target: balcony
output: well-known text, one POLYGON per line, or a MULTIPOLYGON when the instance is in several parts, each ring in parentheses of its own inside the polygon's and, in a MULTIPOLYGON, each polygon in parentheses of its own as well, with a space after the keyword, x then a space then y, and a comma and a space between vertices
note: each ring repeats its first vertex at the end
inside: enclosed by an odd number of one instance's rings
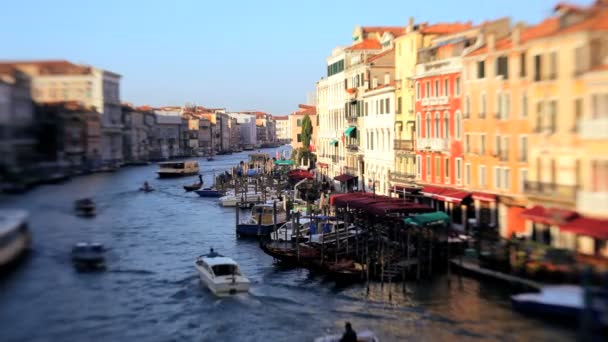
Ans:
POLYGON ((423 98, 421 101, 421 106, 426 106, 447 105, 449 102, 449 98, 446 96, 443 96, 439 97, 423 98))
POLYGON ((449 139, 435 138, 421 138, 417 140, 417 150, 427 150, 440 152, 449 150, 449 139))
POLYGON ((524 184, 524 191, 528 196, 548 200, 555 202, 562 202, 571 204, 575 204, 578 187, 573 185, 564 185, 552 183, 537 182, 531 181, 526 181, 524 184))
POLYGON ((415 180, 416 176, 414 173, 410 173, 406 172, 407 173, 397 172, 391 172, 389 176, 389 180, 392 182, 400 183, 405 184, 413 182, 415 180))
POLYGON ((359 151, 359 146, 356 144, 348 144, 347 146, 346 144, 346 149, 348 152, 355 153, 359 151))
POLYGON ((604 139, 608 139, 608 117, 604 118, 581 120, 579 123, 579 130, 581 138, 591 140, 604 139))
POLYGON ((358 117, 355 115, 349 115, 345 117, 348 124, 352 125, 356 125, 358 117))
POLYGON ((411 139, 395 139, 394 142, 394 150, 399 151, 413 152, 414 151, 413 142, 411 139))
POLYGON ((577 194, 576 202, 577 210, 578 211, 584 214, 593 215, 598 215, 602 216, 606 214, 606 208, 608 208, 608 191, 600 192, 585 191, 579 190, 577 194))

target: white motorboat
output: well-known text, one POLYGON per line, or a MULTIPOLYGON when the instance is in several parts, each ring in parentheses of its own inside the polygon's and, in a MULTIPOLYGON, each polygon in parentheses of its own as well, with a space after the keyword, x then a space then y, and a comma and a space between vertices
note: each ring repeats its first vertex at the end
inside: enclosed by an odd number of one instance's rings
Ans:
POLYGON ((225 195, 225 196, 219 198, 220 204, 225 207, 236 207, 238 203, 241 203, 251 205, 262 202, 263 196, 261 192, 256 193, 252 192, 247 192, 247 193, 236 195, 234 193, 225 195))
POLYGON ((212 250, 209 254, 199 256, 196 260, 195 265, 200 277, 202 283, 206 285, 213 294, 217 295, 229 295, 241 292, 249 292, 250 282, 240 271, 238 264, 231 258, 222 256, 212 250))
POLYGON ((26 222, 28 215, 26 211, 20 210, 0 210, 0 268, 13 262, 29 248, 31 241, 31 236, 26 222))
MULTIPOLYGON (((296 236, 296 230, 292 224, 292 221, 288 221, 278 228, 277 231, 270 235, 273 241, 292 242, 296 236)), ((304 231, 309 231, 310 219, 304 218, 300 220, 300 237, 304 231)), ((305 240, 300 240, 303 242, 305 240)))

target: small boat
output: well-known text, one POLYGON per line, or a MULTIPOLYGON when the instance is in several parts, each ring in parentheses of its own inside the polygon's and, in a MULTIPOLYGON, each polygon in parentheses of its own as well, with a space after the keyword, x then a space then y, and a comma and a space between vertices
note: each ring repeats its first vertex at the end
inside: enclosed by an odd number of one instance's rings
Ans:
POLYGON ((186 192, 190 192, 195 190, 199 190, 203 185, 203 182, 202 175, 199 174, 199 182, 191 184, 192 185, 184 185, 183 187, 186 192))
POLYGON ((27 223, 28 214, 25 210, 2 209, 0 212, 0 269, 1 269, 17 261, 27 250, 31 243, 31 235, 27 223))
POLYGON ((207 156, 207 161, 213 161, 216 159, 214 157, 210 156, 208 158, 207 156))
POLYGON ((237 196, 233 194, 228 194, 219 198, 220 204, 225 207, 236 207, 240 203, 246 203, 248 206, 262 201, 262 193, 246 192, 248 193, 240 194, 237 196))
POLYGON ((96 207, 94 202, 89 198, 84 198, 75 201, 75 209, 79 215, 86 217, 92 217, 96 215, 96 207))
POLYGON ((144 184, 139 190, 143 192, 151 192, 155 190, 155 189, 146 182, 144 184))
POLYGON ((221 255, 211 250, 209 254, 199 256, 196 260, 195 265, 202 283, 206 285, 212 293, 219 296, 235 294, 241 292, 249 292, 250 282, 240 271, 238 264, 233 259, 221 255))
POLYGON ((238 235, 243 237, 248 236, 252 237, 259 236, 269 236, 274 230, 274 228, 282 225, 286 222, 287 218, 286 212, 278 204, 276 207, 276 223, 275 220, 275 215, 273 212, 274 208, 273 204, 266 203, 264 204, 257 204, 252 207, 251 216, 246 222, 237 223, 236 227, 236 231, 238 235))
POLYGON ((182 162, 167 162, 159 163, 159 171, 157 171, 159 178, 169 178, 189 176, 195 175, 199 174, 199 167, 198 162, 194 161, 184 161, 182 162))
MULTIPOLYGON (((525 313, 564 319, 571 321, 577 322, 584 309, 584 288, 576 285, 552 285, 542 287, 540 293, 524 293, 511 296, 511 302, 514 309, 521 312, 525 313)), ((602 298, 596 298, 592 303, 590 309, 594 320, 601 325, 608 326, 608 308, 601 302, 602 298)))
POLYGON ((82 270, 92 270, 101 269, 105 268, 105 254, 106 250, 103 245, 99 243, 95 243, 79 242, 72 249, 71 256, 74 264, 77 269, 82 270))
POLYGON ((352 260, 340 260, 337 262, 331 262, 326 265, 327 270, 329 275, 335 279, 340 281, 353 282, 363 280, 366 272, 366 265, 356 262, 352 260))
MULTIPOLYGON (((366 331, 357 332, 357 341, 360 342, 378 342, 380 341, 373 332, 372 332, 368 330, 364 330, 366 331)), ((337 342, 341 341, 342 336, 340 335, 328 335, 320 337, 319 337, 314 340, 314 342, 337 342)))
POLYGON ((224 192, 221 192, 223 191, 212 188, 206 188, 199 190, 195 190, 196 193, 201 197, 215 197, 215 198, 224 196, 224 192))

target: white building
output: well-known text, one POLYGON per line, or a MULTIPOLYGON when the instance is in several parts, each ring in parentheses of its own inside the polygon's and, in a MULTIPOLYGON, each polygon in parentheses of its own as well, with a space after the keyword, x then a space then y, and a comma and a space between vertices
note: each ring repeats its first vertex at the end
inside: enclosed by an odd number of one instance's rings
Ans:
POLYGON ((395 89, 387 74, 384 84, 373 89, 366 91, 363 96, 367 109, 363 117, 363 123, 360 134, 361 147, 364 151, 364 173, 367 179, 366 190, 372 192, 372 186, 375 185, 375 192, 378 193, 388 195, 390 184, 388 183, 390 171, 393 167, 394 161, 394 128, 396 103, 395 100, 395 89))
POLYGON ((252 149, 257 142, 256 114, 232 112, 234 113, 228 113, 229 116, 236 119, 240 129, 241 138, 241 142, 244 148, 251 146, 252 149))
POLYGON ((100 112, 102 116, 101 122, 102 126, 102 159, 106 162, 112 162, 121 163, 123 159, 122 134, 122 116, 120 98, 120 75, 94 67, 75 64, 64 60, 32 61, 1 63, 0 66, 7 65, 14 67, 27 74, 31 77, 32 99, 39 103, 46 103, 62 101, 77 101, 100 112))
POLYGON ((345 147, 342 139, 342 135, 345 130, 346 123, 344 117, 346 93, 345 90, 345 78, 344 74, 345 52, 344 47, 336 47, 332 52, 331 56, 326 59, 327 65, 327 77, 322 79, 316 84, 317 96, 317 112, 319 123, 319 133, 317 137, 317 149, 318 165, 324 175, 332 179, 342 173, 345 165, 345 147))
POLYGON ((291 139, 291 130, 289 116, 273 116, 276 127, 276 135, 278 140, 282 143, 288 143, 291 139))
POLYGON ((182 122, 181 108, 175 110, 155 110, 154 112, 156 116, 156 125, 153 135, 157 142, 157 150, 153 152, 155 159, 165 159, 177 157, 182 155, 182 152, 180 148, 180 129, 182 122))

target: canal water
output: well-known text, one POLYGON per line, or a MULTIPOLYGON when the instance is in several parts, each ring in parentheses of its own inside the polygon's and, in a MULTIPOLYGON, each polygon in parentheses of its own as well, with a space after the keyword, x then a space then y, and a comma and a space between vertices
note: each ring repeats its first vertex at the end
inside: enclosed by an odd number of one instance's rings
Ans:
MULTIPOLYGON (((0 278, 0 341, 312 341, 315 337, 330 332, 340 334, 344 321, 351 321, 356 330, 371 329, 384 341, 484 340, 519 341, 551 341, 572 340, 577 336, 574 330, 523 316, 511 310, 508 291, 495 284, 454 276, 449 284, 445 276, 417 283, 408 283, 404 294, 400 287, 371 284, 369 296, 364 285, 340 287, 322 276, 303 269, 280 268, 259 249, 256 242, 235 238, 234 208, 222 208, 212 199, 199 198, 195 193, 184 193, 181 185, 194 182, 196 178, 164 180, 156 179, 156 165, 124 168, 116 172, 78 177, 64 184, 41 186, 24 195, 3 197, 0 201, 0 207, 26 208, 31 212, 30 225, 34 240, 32 253, 13 271, 0 278), (251 294, 219 299, 202 287, 193 266, 195 257, 207 252, 210 247, 235 259, 252 282, 251 294), (69 250, 77 241, 99 241, 110 248, 108 270, 102 273, 77 273, 70 264, 69 250), (91 196, 98 205, 98 216, 90 219, 76 217, 73 213, 74 199, 91 196), (151 193, 138 192, 138 188, 146 179, 158 190, 151 193)), ((208 185, 214 172, 218 173, 248 158, 246 153, 218 156, 215 161, 199 160, 208 185)))

